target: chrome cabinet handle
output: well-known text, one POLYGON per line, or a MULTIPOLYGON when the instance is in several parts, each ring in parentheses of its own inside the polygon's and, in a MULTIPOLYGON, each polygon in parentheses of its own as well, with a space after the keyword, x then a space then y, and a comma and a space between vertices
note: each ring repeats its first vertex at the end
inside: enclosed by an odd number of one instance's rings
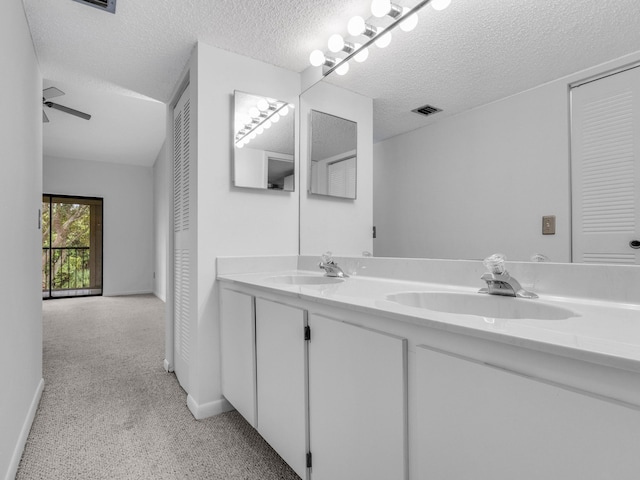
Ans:
POLYGON ((629 246, 634 249, 640 249, 640 240, 633 240, 629 242, 629 246))

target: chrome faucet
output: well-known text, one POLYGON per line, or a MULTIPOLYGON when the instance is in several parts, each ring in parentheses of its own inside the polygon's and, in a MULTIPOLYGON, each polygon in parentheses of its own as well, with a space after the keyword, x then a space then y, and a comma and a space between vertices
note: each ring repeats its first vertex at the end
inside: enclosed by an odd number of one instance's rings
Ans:
POLYGON ((512 277, 506 270, 504 266, 505 257, 499 253, 486 258, 483 263, 490 271, 482 275, 481 279, 487 283, 487 287, 479 289, 479 293, 485 293, 493 295, 500 295, 532 299, 539 298, 535 293, 525 290, 516 279, 512 277))
POLYGON ((349 277, 335 262, 332 257, 331 252, 327 252, 322 255, 322 260, 319 264, 319 268, 325 270, 325 276, 330 277, 334 277, 345 278, 349 277))

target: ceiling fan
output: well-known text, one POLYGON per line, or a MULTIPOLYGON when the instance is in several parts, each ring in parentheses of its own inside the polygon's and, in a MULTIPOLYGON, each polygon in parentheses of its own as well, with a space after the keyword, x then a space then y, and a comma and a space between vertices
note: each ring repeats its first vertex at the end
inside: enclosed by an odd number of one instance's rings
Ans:
MULTIPOLYGON (((43 90, 43 105, 78 117, 86 120, 90 120, 91 115, 85 113, 50 101, 49 99, 64 95, 65 93, 58 89, 54 87, 50 87, 43 90)), ((46 114, 43 109, 43 122, 45 123, 50 122, 46 114)))

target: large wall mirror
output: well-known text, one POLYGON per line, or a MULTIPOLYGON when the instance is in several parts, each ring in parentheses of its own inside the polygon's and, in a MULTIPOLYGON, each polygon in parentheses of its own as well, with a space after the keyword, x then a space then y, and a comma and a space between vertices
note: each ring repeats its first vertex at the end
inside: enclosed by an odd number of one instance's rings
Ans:
POLYGON ((234 91, 233 185, 239 187, 288 191, 295 191, 295 180, 294 106, 281 100, 238 91, 234 91))
POLYGON ((356 199, 357 183, 357 123, 352 121, 319 111, 311 110, 310 128, 309 181, 309 193, 352 199, 356 199))
MULTIPOLYGON (((446 10, 436 11, 428 5, 418 12, 419 21, 414 31, 393 30, 391 44, 383 49, 371 44, 366 63, 350 62, 349 72, 342 77, 333 73, 320 81, 373 99, 373 211, 377 233, 373 252, 375 256, 462 259, 480 259, 494 252, 504 252, 509 260, 525 261, 548 258, 552 262, 588 261, 577 257, 572 245, 577 227, 572 227, 576 188, 570 167, 571 137, 570 87, 575 83, 640 61, 640 34, 637 1, 567 0, 559 3, 548 0, 532 3, 522 2, 454 0, 446 10), (555 217, 555 233, 544 233, 544 217, 555 217), (437 112, 426 116, 413 111, 427 105, 422 112, 437 112)), ((418 2, 409 0, 400 4, 409 8, 418 2)), ((629 248, 630 240, 639 236, 626 239, 620 248, 629 248)), ((640 185, 636 184, 636 198, 640 198, 640 185)), ((640 159, 635 159, 636 170, 640 171, 640 159)), ((369 17, 364 5, 361 15, 369 17)))

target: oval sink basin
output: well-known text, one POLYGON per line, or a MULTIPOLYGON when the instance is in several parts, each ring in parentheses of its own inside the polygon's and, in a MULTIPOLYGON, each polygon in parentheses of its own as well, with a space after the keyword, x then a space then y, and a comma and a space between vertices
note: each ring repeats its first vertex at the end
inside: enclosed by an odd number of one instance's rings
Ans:
POLYGON ((454 314, 473 315, 483 317, 509 319, 561 320, 579 316, 574 312, 564 308, 542 303, 537 299, 528 299, 476 293, 450 292, 403 292, 386 295, 388 300, 407 306, 454 314))
POLYGON ((329 277, 318 275, 282 275, 269 278, 268 280, 274 283, 286 285, 321 285, 341 283, 344 279, 336 277, 329 277))

